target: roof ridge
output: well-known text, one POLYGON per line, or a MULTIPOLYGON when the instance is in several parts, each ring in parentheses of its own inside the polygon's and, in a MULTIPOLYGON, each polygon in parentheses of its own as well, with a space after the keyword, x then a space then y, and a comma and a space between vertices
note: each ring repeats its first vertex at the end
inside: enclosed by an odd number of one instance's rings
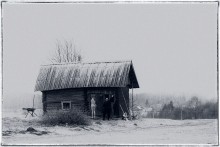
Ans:
POLYGON ((102 61, 88 62, 68 62, 58 63, 50 64, 40 65, 43 66, 47 66, 58 65, 62 65, 77 64, 91 64, 106 63, 119 63, 128 62, 132 62, 132 60, 119 60, 115 61, 102 61))

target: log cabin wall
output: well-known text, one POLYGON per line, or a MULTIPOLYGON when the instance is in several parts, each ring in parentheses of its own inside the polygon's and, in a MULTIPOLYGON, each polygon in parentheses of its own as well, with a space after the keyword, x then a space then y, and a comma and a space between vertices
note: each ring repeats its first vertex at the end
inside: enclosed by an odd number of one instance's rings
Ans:
MULTIPOLYGON (((123 110, 127 112, 128 115, 129 113, 129 88, 125 87, 121 88, 108 88, 110 87, 105 88, 101 87, 102 88, 78 88, 68 89, 58 90, 46 91, 42 92, 42 97, 44 112, 52 110, 58 110, 62 109, 61 102, 64 101, 71 101, 71 108, 76 107, 76 108, 80 108, 85 111, 88 115, 92 115, 90 113, 91 108, 90 107, 91 94, 98 94, 103 95, 103 99, 101 103, 96 102, 98 106, 102 108, 103 101, 106 94, 110 96, 114 94, 115 101, 113 106, 114 112, 114 116, 116 117, 120 117, 124 114, 123 113, 120 107, 121 104, 123 110), (126 105, 125 103, 126 100, 126 105)), ((103 112, 98 112, 101 113, 103 112)))
POLYGON ((65 89, 61 90, 45 91, 44 94, 46 98, 46 109, 47 111, 52 110, 58 110, 62 109, 61 102, 64 101, 71 101, 71 108, 75 107, 80 108, 84 110, 86 105, 85 104, 85 96, 84 89, 80 88, 76 88, 74 89, 65 89))

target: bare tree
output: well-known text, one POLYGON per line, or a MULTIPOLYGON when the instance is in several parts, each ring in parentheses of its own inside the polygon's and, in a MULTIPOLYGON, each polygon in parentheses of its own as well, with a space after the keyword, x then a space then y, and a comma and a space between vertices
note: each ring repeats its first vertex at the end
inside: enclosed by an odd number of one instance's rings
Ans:
POLYGON ((201 102, 197 96, 193 96, 189 101, 188 103, 188 107, 193 111, 191 113, 193 114, 195 119, 197 119, 197 115, 199 107, 201 104, 201 102))
POLYGON ((49 60, 53 63, 59 63, 68 62, 66 63, 71 62, 82 62, 82 56, 79 50, 77 50, 74 44, 70 41, 66 41, 63 43, 62 44, 59 40, 58 42, 57 40, 55 53, 49 60))
POLYGON ((194 96, 189 100, 188 105, 188 107, 191 108, 196 109, 200 104, 201 106, 201 102, 198 97, 194 96))

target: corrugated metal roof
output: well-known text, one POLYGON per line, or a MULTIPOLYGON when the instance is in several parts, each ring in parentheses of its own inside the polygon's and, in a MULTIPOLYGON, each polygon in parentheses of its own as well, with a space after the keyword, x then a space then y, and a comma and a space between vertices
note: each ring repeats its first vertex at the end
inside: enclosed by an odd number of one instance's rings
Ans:
POLYGON ((69 63, 57 64, 45 65, 41 66, 39 74, 36 83, 35 87, 35 91, 44 91, 62 89, 71 88, 94 87, 126 87, 129 83, 129 81, 133 83, 133 88, 139 88, 138 82, 133 68, 132 61, 120 61, 116 62, 105 62, 83 63, 69 63))

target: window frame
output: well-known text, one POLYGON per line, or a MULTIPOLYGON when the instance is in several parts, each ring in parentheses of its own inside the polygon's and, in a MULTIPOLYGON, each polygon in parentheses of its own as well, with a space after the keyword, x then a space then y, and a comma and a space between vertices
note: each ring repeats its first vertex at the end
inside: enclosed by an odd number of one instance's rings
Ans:
POLYGON ((61 101, 61 109, 64 110, 70 110, 71 108, 71 101, 61 101), (70 107, 68 109, 64 109, 63 106, 64 103, 69 103, 70 107))

